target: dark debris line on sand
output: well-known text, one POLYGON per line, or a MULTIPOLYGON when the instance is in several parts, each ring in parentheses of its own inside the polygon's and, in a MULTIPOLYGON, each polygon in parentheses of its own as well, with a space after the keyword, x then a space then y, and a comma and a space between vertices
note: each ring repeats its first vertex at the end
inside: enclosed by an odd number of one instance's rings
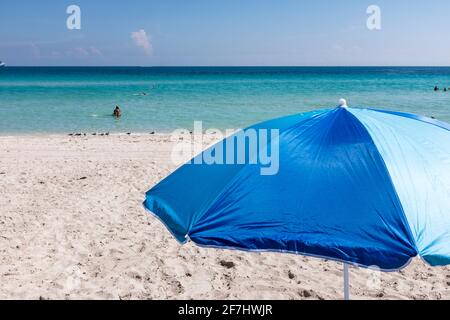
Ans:
MULTIPOLYGON (((68 136, 72 137, 74 136, 79 137, 83 136, 87 136, 87 133, 69 133, 68 136)), ((107 133, 93 133, 90 135, 95 136, 109 136, 110 134, 110 132, 105 132, 107 133)))
MULTIPOLYGON (((85 133, 69 133, 68 136, 73 137, 77 137, 86 136, 89 134, 85 133)), ((94 136, 110 136, 111 133, 109 132, 105 132, 107 133, 92 133, 89 135, 94 136)), ((152 131, 148 133, 151 135, 156 135, 157 132, 156 131, 152 131)), ((127 135, 132 135, 131 131, 126 133, 123 133, 127 135)), ((191 133, 192 135, 192 132, 191 133)))
POLYGON ((236 266, 234 262, 222 260, 218 263, 220 263, 220 265, 229 269, 234 268, 236 266))

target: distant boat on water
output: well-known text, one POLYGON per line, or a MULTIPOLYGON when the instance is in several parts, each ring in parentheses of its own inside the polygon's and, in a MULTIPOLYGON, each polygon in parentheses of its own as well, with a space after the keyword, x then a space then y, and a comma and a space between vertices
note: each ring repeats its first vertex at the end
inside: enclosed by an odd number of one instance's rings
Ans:
POLYGON ((0 67, 5 67, 6 65, 4 62, 0 61, 0 67))

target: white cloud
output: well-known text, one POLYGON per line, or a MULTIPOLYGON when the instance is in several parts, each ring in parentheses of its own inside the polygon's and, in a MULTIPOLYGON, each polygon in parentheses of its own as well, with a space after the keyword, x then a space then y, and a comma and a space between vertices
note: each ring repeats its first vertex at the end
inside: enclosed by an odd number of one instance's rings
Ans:
POLYGON ((147 35, 146 31, 142 29, 138 31, 136 31, 131 33, 131 37, 137 46, 143 49, 146 54, 149 55, 152 53, 152 47, 150 35, 147 35))
POLYGON ((102 56, 102 52, 97 48, 93 46, 91 46, 86 48, 84 47, 77 47, 65 51, 65 55, 69 57, 76 58, 98 57, 102 56))
POLYGON ((74 55, 77 56, 81 57, 85 57, 89 56, 89 54, 88 50, 82 47, 76 47, 73 51, 74 55))
POLYGON ((92 46, 89 48, 90 54, 91 54, 95 56, 102 56, 102 54, 101 50, 96 47, 92 46))

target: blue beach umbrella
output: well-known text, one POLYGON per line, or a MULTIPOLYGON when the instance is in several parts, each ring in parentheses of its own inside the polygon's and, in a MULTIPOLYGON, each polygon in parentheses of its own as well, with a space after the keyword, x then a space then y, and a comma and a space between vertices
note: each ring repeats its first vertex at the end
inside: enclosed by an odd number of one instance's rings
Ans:
POLYGON ((348 297, 348 264, 366 267, 376 266, 383 271, 394 271, 405 267, 413 257, 419 256, 431 266, 450 265, 450 125, 433 119, 410 114, 380 110, 348 108, 343 102, 339 108, 309 112, 264 122, 234 134, 202 153, 147 192, 144 206, 160 218, 178 241, 184 243, 190 240, 201 246, 241 250, 286 252, 337 260, 345 263, 344 277, 348 297), (265 137, 268 143, 252 147, 251 138, 265 137), (245 157, 239 156, 240 149, 238 141, 244 141, 245 157), (272 156, 272 169, 261 155, 272 156))

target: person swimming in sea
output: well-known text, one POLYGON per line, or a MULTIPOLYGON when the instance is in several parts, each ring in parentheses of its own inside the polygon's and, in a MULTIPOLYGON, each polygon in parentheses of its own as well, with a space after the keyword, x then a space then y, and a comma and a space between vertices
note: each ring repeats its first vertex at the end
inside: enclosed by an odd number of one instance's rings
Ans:
POLYGON ((114 109, 113 116, 116 118, 120 118, 122 114, 121 110, 119 106, 116 106, 115 111, 114 109))
POLYGON ((436 85, 434 88, 434 91, 439 91, 439 89, 436 85))

